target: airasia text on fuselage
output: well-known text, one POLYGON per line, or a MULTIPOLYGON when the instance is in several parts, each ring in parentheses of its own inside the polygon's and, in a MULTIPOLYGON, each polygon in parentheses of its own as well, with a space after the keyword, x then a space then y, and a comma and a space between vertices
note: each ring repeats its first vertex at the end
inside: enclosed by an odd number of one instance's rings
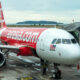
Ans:
POLYGON ((32 42, 36 43, 38 39, 39 33, 40 32, 26 32, 14 31, 9 31, 7 35, 7 38, 15 39, 16 40, 20 40, 28 42, 32 42))

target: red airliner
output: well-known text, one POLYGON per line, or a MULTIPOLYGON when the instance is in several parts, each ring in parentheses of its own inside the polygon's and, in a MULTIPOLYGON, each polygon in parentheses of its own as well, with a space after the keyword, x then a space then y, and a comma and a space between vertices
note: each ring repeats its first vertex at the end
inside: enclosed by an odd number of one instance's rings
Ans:
POLYGON ((59 66, 56 64, 62 64, 71 65, 77 63, 80 59, 80 47, 78 43, 77 43, 75 39, 71 34, 66 31, 61 29, 51 28, 14 28, 16 27, 12 28, 7 27, 5 22, 2 9, 1 2, 0 3, 0 43, 1 41, 0 47, 1 51, 0 49, 0 67, 2 67, 6 62, 5 56, 4 55, 8 53, 10 51, 15 52, 17 56, 35 56, 41 59, 41 62, 43 70, 43 74, 47 73, 46 72, 46 67, 47 62, 51 62, 54 63, 55 68, 57 71, 55 75, 55 77, 59 78, 61 77, 60 73, 61 74, 60 70, 56 67, 59 66), (7 50, 3 53, 2 50, 5 49, 7 50), (45 64, 45 68, 44 66, 45 64))

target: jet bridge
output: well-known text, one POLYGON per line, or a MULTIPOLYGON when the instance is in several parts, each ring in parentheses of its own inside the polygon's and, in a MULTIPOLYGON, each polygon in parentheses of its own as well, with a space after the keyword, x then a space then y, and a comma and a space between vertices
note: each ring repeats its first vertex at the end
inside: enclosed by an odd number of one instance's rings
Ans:
POLYGON ((69 24, 64 26, 64 29, 71 33, 76 39, 79 43, 80 45, 80 22, 74 22, 76 23, 69 24))

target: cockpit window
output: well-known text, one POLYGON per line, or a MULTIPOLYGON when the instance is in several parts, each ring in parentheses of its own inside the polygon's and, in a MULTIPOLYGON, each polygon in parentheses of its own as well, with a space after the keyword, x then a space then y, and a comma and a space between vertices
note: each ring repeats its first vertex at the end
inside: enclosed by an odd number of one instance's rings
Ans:
POLYGON ((62 43, 65 44, 71 44, 71 40, 69 39, 62 39, 62 43))
POLYGON ((77 43, 75 39, 54 39, 52 42, 52 44, 76 44, 77 43))
POLYGON ((55 43, 57 39, 54 39, 52 42, 53 45, 55 43))
POLYGON ((77 43, 75 39, 71 39, 71 41, 74 45, 75 44, 77 43))
POLYGON ((56 44, 60 44, 61 43, 61 39, 58 39, 56 42, 56 44))

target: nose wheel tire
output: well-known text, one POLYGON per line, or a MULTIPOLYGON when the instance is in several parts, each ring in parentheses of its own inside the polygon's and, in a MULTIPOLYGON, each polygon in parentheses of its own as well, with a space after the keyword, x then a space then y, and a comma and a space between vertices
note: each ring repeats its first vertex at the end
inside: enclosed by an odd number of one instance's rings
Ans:
POLYGON ((57 71, 59 72, 54 72, 52 77, 55 79, 61 79, 61 71, 57 71))

